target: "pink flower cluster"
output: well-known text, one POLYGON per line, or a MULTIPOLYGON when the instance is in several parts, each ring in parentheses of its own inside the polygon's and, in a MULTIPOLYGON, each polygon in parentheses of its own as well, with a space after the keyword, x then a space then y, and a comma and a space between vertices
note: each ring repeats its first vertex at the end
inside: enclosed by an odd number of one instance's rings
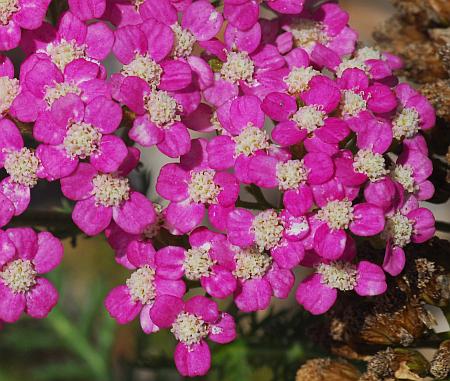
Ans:
MULTIPOLYGON (((305 0, 225 0, 222 9, 205 0, 69 0, 70 10, 62 15, 56 28, 42 20, 47 3, 8 0, 0 9, 0 34, 9 36, 0 48, 6 50, 19 45, 27 54, 16 80, 10 59, 0 58, 0 163, 9 175, 0 184, 0 226, 4 226, 28 207, 31 189, 40 180, 59 181, 64 195, 75 202, 72 219, 85 234, 92 236, 104 232, 116 255, 116 261, 133 272, 124 284, 113 289, 104 301, 108 312, 122 325, 138 317, 145 334, 169 328, 178 342, 175 352, 175 363, 182 376, 204 376, 210 367, 210 351, 205 339, 225 345, 236 337, 234 320, 211 299, 231 298, 240 311, 249 312, 267 309, 272 298, 288 298, 300 266, 311 269, 294 292, 298 303, 315 315, 330 310, 339 292, 353 291, 362 297, 382 294, 387 288, 386 277, 401 274, 405 263, 405 245, 427 241, 434 233, 434 216, 419 203, 433 197, 432 168, 423 132, 434 126, 435 112, 425 98, 394 75, 403 63, 396 57, 367 47, 357 48, 358 34, 348 26, 348 14, 334 3, 305 0), (155 190, 166 202, 160 207, 133 188, 127 176, 139 163, 141 150, 154 146, 172 161, 161 168, 155 190), (355 237, 386 243, 384 263, 359 260, 355 237), (36 150, 25 147, 16 123, 32 124, 36 150), (112 52, 122 67, 108 77, 103 60, 112 52), (207 296, 186 297, 186 281, 197 282, 207 296), (277 195, 279 203, 271 205, 262 195, 277 195), (242 201, 249 186, 256 202, 242 201)), ((59 245, 46 233, 40 233, 32 244, 12 228, 1 235, 5 241, 0 286, 16 309, 0 310, 0 319, 13 322, 24 309, 32 316, 43 317, 55 302, 53 288, 35 274, 51 270, 60 259, 59 245)))

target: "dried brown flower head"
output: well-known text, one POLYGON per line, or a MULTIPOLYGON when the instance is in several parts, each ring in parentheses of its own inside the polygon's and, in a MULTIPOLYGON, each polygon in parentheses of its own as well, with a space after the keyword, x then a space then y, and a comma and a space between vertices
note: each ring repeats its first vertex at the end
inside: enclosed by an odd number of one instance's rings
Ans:
POLYGON ((434 376, 436 380, 444 380, 449 376, 450 372, 450 341, 447 340, 442 343, 437 351, 434 356, 431 362, 430 373, 434 376))
POLYGON ((349 363, 343 360, 334 360, 327 358, 323 359, 318 359, 308 360, 297 372, 296 381, 357 381, 361 375, 358 369, 349 363))

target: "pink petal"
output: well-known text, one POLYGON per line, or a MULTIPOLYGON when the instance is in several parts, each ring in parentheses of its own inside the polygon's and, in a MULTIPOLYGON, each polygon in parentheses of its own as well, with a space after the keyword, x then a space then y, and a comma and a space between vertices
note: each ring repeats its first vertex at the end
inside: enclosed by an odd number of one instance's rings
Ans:
POLYGON ((358 274, 357 279, 357 284, 355 287, 355 292, 362 296, 370 296, 383 294, 386 291, 387 287, 385 276, 383 269, 377 265, 371 263, 366 261, 361 261, 357 267, 358 274))
POLYGON ((279 267, 285 269, 291 269, 296 266, 300 263, 304 256, 304 248, 302 243, 296 242, 291 242, 287 240, 283 240, 280 244, 271 250, 271 254, 273 258, 279 267))
POLYGON ((72 200, 82 200, 88 198, 92 195, 93 187, 92 180, 98 174, 94 167, 89 164, 84 163, 80 163, 75 172, 71 176, 61 179, 61 189, 64 195, 68 198, 72 200))
POLYGON ((13 243, 8 237, 7 233, 2 230, 0 230, 0 268, 3 268, 4 265, 9 262, 15 257, 16 253, 16 249, 13 243))
POLYGON ((15 208, 13 203, 2 193, 0 193, 0 227, 2 227, 6 225, 10 222, 13 217, 15 213, 15 208))
POLYGON ((105 306, 111 316, 120 324, 126 324, 134 320, 141 310, 142 306, 141 302, 136 302, 132 300, 127 286, 122 285, 112 289, 105 299, 105 306))
POLYGON ((41 162, 46 172, 50 177, 54 179, 58 179, 63 178, 70 175, 74 172, 78 165, 79 161, 77 157, 73 158, 69 156, 64 146, 61 145, 57 146, 42 144, 38 146, 36 151, 36 155, 41 162))
POLYGON ((126 251, 126 255, 128 260, 134 267, 138 268, 148 265, 155 268, 155 250, 153 246, 150 242, 144 241, 132 240, 127 246, 126 251))
POLYGON ((270 118, 276 121, 287 121, 292 114, 297 110, 297 106, 295 98, 283 93, 274 93, 269 94, 265 97, 263 102, 261 108, 270 118))
POLYGON ((429 210, 425 208, 419 208, 412 211, 407 214, 408 219, 414 221, 414 229, 412 239, 413 243, 422 243, 428 240, 433 237, 436 230, 435 225, 435 219, 433 213, 429 210))
POLYGON ((3 322, 12 323, 18 320, 20 316, 24 310, 26 304, 25 295, 21 293, 15 294, 0 280, 0 318, 3 322))
POLYGON ((173 158, 178 157, 185 154, 190 151, 191 146, 191 142, 189 133, 185 125, 179 122, 171 125, 169 128, 164 130, 164 138, 161 142, 157 143, 157 146, 160 151, 166 155, 173 158))
POLYGON ((140 321, 141 327, 144 333, 149 334, 159 331, 159 327, 155 325, 151 319, 150 315, 150 311, 153 305, 149 304, 144 306, 143 307, 140 314, 140 321))
POLYGON ((288 297, 291 290, 294 285, 295 279, 294 275, 291 270, 285 269, 281 269, 274 265, 265 276, 266 280, 268 280, 271 286, 273 291, 273 295, 277 298, 283 299, 288 297))
POLYGON ((233 166, 235 161, 234 157, 235 153, 235 144, 231 137, 225 135, 221 135, 213 138, 209 141, 207 146, 208 158, 208 162, 211 168, 218 170, 224 170, 229 168, 233 166))
POLYGON ((6 155, 6 150, 20 150, 23 146, 23 140, 21 135, 18 129, 13 122, 7 119, 1 119, 0 122, 0 165, 3 166, 6 155))
POLYGON ((127 148, 123 140, 116 136, 112 135, 107 135, 102 137, 98 148, 98 152, 90 156, 90 163, 99 171, 105 173, 109 173, 117 171, 120 166, 127 156, 128 152, 127 148))
POLYGON ((168 0, 146 0, 140 7, 139 11, 144 20, 150 19, 154 19, 167 25, 170 26, 177 22, 177 14, 176 10, 168 0))
POLYGON ((334 304, 337 298, 337 290, 330 287, 322 283, 320 274, 315 274, 310 276, 301 282, 296 292, 296 298, 299 304, 303 305, 305 309, 314 315, 319 315, 328 311, 334 304))
POLYGON ((251 228, 254 217, 252 213, 244 209, 236 209, 229 214, 227 220, 227 224, 228 238, 231 243, 241 247, 247 247, 253 244, 254 240, 254 236, 251 232, 251 228))
POLYGON ((95 198, 91 196, 91 198, 77 202, 72 213, 72 218, 75 224, 86 234, 90 236, 94 236, 102 232, 110 224, 112 217, 112 210, 110 207, 106 207, 102 205, 96 205, 95 198))
POLYGON ((62 259, 64 250, 61 241, 54 236, 48 232, 39 232, 38 235, 38 247, 37 252, 33 260, 33 262, 35 269, 39 274, 43 274, 48 272, 52 270, 57 267, 60 263, 62 259))
POLYGON ((120 106, 115 102, 104 97, 98 97, 93 100, 87 104, 85 111, 85 116, 84 118, 85 122, 89 123, 98 128, 101 133, 105 134, 109 134, 114 132, 119 126, 122 119, 122 110, 120 106))
POLYGON ((37 235, 32 228, 11 228, 5 231, 9 239, 14 245, 16 249, 17 256, 22 259, 32 260, 35 256, 38 250, 38 242, 37 235))
POLYGON ((121 63, 126 64, 130 63, 134 59, 137 52, 143 54, 147 51, 147 40, 146 36, 142 30, 138 26, 132 25, 121 27, 114 32, 115 37, 115 41, 112 49, 114 54, 121 63))
POLYGON ((185 304, 185 311, 189 313, 193 314, 205 321, 211 323, 215 322, 219 318, 219 313, 217 303, 212 300, 200 295, 190 298, 185 304))
POLYGON ((383 267, 384 271, 388 272, 390 275, 395 276, 399 275, 403 270, 406 262, 406 258, 404 250, 400 247, 392 246, 389 241, 386 246, 386 249, 383 263, 383 267))
POLYGON ((205 210, 205 206, 202 204, 192 203, 185 201, 179 203, 171 202, 166 210, 166 219, 171 228, 175 230, 177 234, 186 234, 192 230, 200 224, 204 216, 205 210))
POLYGON ((197 40, 202 41, 207 41, 214 37, 220 31, 223 21, 223 17, 208 1, 200 0, 191 4, 184 12, 182 20, 182 27, 189 30, 193 33, 197 40))
POLYGON ((253 96, 242 96, 235 99, 231 104, 230 110, 230 114, 231 126, 234 128, 230 132, 234 134, 239 134, 250 123, 254 126, 261 128, 264 126, 265 116, 261 108, 261 102, 257 97, 253 96))
POLYGON ((165 164, 161 169, 157 180, 156 189, 157 193, 168 200, 176 202, 180 201, 185 200, 189 197, 187 184, 189 180, 189 174, 177 164, 165 164))
POLYGON ((249 30, 243 31, 235 27, 230 24, 228 24, 225 30, 224 38, 228 48, 231 49, 235 46, 239 51, 245 51, 251 53, 255 51, 259 45, 261 40, 261 27, 259 23, 255 23, 249 30))
POLYGON ((224 16, 230 23, 232 25, 242 30, 247 30, 251 28, 257 21, 259 17, 259 7, 258 3, 254 0, 250 0, 237 5, 225 2, 223 12, 224 16))
POLYGON ((205 290, 210 295, 215 298, 222 299, 227 297, 231 295, 236 289, 237 284, 235 278, 230 271, 226 269, 221 266, 215 265, 212 269, 213 273, 208 276, 201 277, 201 285, 205 290))
POLYGON ((34 318, 40 319, 45 318, 57 303, 58 299, 58 293, 56 289, 47 279, 43 278, 36 278, 36 285, 32 287, 30 291, 26 293, 26 313, 30 316, 34 318))
POLYGON ((344 229, 333 230, 328 227, 327 223, 325 223, 319 227, 315 233, 314 238, 314 248, 319 255, 323 258, 330 260, 335 260, 340 258, 343 254, 346 246, 347 235, 344 229))
POLYGON ((375 205, 368 203, 362 203, 354 206, 353 214, 354 218, 349 227, 352 232, 353 233, 359 236, 372 236, 378 234, 383 231, 385 224, 385 219, 383 210, 379 207, 375 205))
POLYGON ((240 289, 238 289, 235 295, 235 301, 236 305, 241 311, 246 312, 251 312, 266 309, 269 305, 271 300, 272 294, 272 289, 269 282, 263 278, 261 279, 252 279, 244 281, 240 289))
POLYGON ((233 341, 236 337, 236 325, 234 320, 232 316, 227 313, 222 313, 218 322, 211 327, 211 331, 209 335, 209 339, 214 342, 221 344, 225 344, 233 341))
POLYGON ((284 122, 278 123, 272 131, 272 137, 274 141, 278 144, 282 146, 289 146, 294 145, 304 140, 307 135, 307 131, 304 129, 299 129, 294 121, 285 121, 284 122))
POLYGON ((145 147, 149 147, 159 143, 164 139, 164 133, 161 128, 160 128, 152 122, 150 120, 148 115, 143 115, 135 119, 133 126, 129 132, 129 137, 136 142, 144 146, 145 147))
POLYGON ((181 280, 169 280, 158 277, 156 277, 155 281, 155 285, 157 293, 157 297, 160 297, 162 295, 169 295, 181 298, 185 295, 186 291, 186 287, 185 283, 181 280))
POLYGON ((215 174, 214 179, 214 183, 221 187, 221 191, 217 197, 217 199, 219 204, 224 207, 228 207, 234 205, 238 197, 240 190, 239 182, 237 180, 235 176, 229 173, 224 172, 220 172, 215 174))
POLYGON ((179 373, 183 376, 192 377, 199 376, 203 376, 207 374, 211 365, 211 354, 207 342, 201 341, 197 344, 190 345, 189 347, 182 343, 177 344, 174 354, 175 364, 179 373))
POLYGON ((179 298, 174 296, 168 295, 162 295, 155 299, 155 302, 150 312, 150 316, 152 320, 155 324, 161 328, 167 328, 171 327, 179 313, 183 311, 184 307, 184 302, 179 298))
POLYGON ((113 208, 112 217, 117 224, 125 231, 132 234, 138 234, 143 232, 147 226, 155 222, 156 218, 156 214, 152 204, 145 196, 138 192, 130 192, 130 198, 124 202, 119 206, 113 208))
POLYGON ((161 65, 163 72, 159 86, 159 89, 169 91, 174 91, 183 89, 190 85, 192 81, 192 74, 191 67, 186 63, 182 61, 176 60, 169 60, 161 63, 161 65))
POLYGON ((304 156, 304 164, 310 171, 308 175, 308 183, 317 185, 322 184, 326 182, 331 179, 334 174, 334 166, 333 162, 329 156, 325 154, 321 153, 309 153, 304 156))
POLYGON ((100 18, 103 14, 105 10, 106 6, 106 0, 69 0, 69 5, 70 11, 76 15, 82 20, 87 20, 95 18, 100 18))
POLYGON ((252 156, 249 167, 250 175, 252 182, 261 187, 268 188, 272 188, 277 187, 279 181, 277 177, 277 166, 280 162, 275 158, 270 156, 264 155, 257 155, 253 157, 252 156))
POLYGON ((172 279, 176 280, 181 278, 184 273, 183 264, 185 257, 185 251, 183 248, 174 246, 166 246, 156 252, 155 256, 156 268, 156 272, 158 276, 168 279, 172 279))
POLYGON ((143 31, 147 38, 148 51, 153 60, 159 62, 168 56, 172 50, 174 43, 174 34, 170 27, 156 20, 148 19, 144 23, 140 25, 140 29, 143 31))

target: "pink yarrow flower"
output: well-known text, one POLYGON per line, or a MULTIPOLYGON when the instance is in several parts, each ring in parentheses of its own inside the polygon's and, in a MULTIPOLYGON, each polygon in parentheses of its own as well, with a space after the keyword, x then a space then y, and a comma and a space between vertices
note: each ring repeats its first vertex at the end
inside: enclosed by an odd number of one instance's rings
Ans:
POLYGON ((1 249, 0 254, 0 319, 5 322, 10 323, 17 321, 23 312, 31 317, 40 319, 46 317, 58 301, 58 294, 56 288, 46 279, 39 276, 43 274, 48 273, 59 265, 63 255, 63 247, 60 241, 48 232, 35 233, 31 228, 15 228, 0 232, 1 249))
POLYGON ((20 91, 20 85, 19 80, 14 78, 14 67, 11 61, 8 57, 0 55, 0 119, 8 114, 14 102, 20 91))
POLYGON ((152 321, 161 328, 170 328, 178 342, 174 354, 175 364, 181 375, 190 377, 206 375, 211 365, 211 355, 209 347, 205 340, 207 338, 216 343, 225 344, 234 340, 236 336, 234 320, 231 315, 219 311, 215 302, 203 296, 195 296, 184 303, 182 299, 168 295, 164 295, 156 300, 150 313, 152 321))
POLYGON ((166 251, 168 248, 156 252, 150 244, 145 246, 142 250, 135 250, 127 252, 127 258, 131 266, 134 271, 127 280, 125 285, 118 286, 111 290, 105 300, 105 304, 106 308, 112 317, 120 324, 126 324, 130 322, 140 315, 140 322, 142 330, 148 334, 158 331, 159 327, 151 320, 150 313, 156 301, 163 295, 170 295, 174 297, 180 298, 184 296, 186 289, 184 282, 179 279, 167 279, 161 276, 158 272, 158 268, 155 262, 155 257, 159 252, 166 251))

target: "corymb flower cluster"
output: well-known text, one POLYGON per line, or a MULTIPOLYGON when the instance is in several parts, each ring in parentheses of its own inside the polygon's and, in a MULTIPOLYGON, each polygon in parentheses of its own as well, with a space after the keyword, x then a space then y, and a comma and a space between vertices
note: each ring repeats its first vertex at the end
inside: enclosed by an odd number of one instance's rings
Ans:
MULTIPOLYGON (((399 276, 405 264, 405 245, 426 241, 434 235, 434 216, 419 203, 432 197, 435 188, 428 179, 433 169, 423 132, 434 126, 435 112, 425 98, 394 75, 403 64, 397 57, 357 44, 358 35, 348 24, 348 14, 335 3, 300 0, 226 0, 222 3, 203 0, 69 0, 69 9, 61 15, 56 27, 44 20, 49 1, 10 0, 0 1, 0 51, 19 47, 27 54, 17 76, 8 56, 0 56, 0 164, 7 173, 0 186, 0 226, 5 226, 28 208, 31 189, 40 181, 59 181, 63 195, 74 201, 73 222, 88 236, 104 233, 116 254, 116 261, 130 270, 129 277, 106 296, 105 307, 120 325, 138 318, 145 334, 168 328, 176 339, 175 363, 182 376, 205 375, 212 361, 207 341, 225 344, 236 338, 233 316, 219 310, 215 299, 231 298, 239 310, 249 312, 267 309, 273 298, 287 298, 295 284, 297 267, 310 268, 309 276, 301 280, 295 292, 297 302, 314 315, 328 312, 341 292, 354 292, 361 296, 379 295, 387 290, 386 276, 399 276), (133 188, 127 177, 139 163, 141 151, 153 146, 170 159, 157 176, 156 191, 167 202, 157 205, 133 188), (386 247, 383 264, 358 257, 358 241, 367 240, 386 247), (31 126, 36 145, 27 148, 17 126, 31 126), (108 74, 103 60, 112 52, 122 69, 108 74), (186 298, 187 284, 202 287, 205 295, 186 298)), ((35 318, 45 317, 57 300, 57 290, 40 275, 53 269, 62 259, 62 244, 49 233, 15 228, 0 231, 0 320, 14 323, 23 311, 35 318)))

